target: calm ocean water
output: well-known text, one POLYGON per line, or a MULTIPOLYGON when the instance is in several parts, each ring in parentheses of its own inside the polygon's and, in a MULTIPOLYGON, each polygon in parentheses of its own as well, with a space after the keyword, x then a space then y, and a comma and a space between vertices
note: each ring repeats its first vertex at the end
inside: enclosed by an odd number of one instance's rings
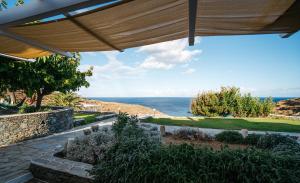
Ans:
MULTIPOLYGON (((174 116, 189 116, 193 115, 189 113, 191 101, 193 99, 189 97, 142 97, 136 98, 132 97, 116 98, 110 98, 95 97, 89 99, 98 100, 109 102, 115 102, 131 104, 137 104, 152 108, 154 108, 166 114, 174 116)), ((275 102, 282 100, 290 99, 292 97, 274 97, 273 100, 275 102)))

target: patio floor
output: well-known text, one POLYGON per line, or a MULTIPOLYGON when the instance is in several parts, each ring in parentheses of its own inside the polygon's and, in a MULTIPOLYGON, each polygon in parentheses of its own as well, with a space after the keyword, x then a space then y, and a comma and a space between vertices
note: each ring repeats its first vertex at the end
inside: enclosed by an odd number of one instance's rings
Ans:
POLYGON ((30 163, 31 159, 36 158, 45 154, 54 152, 57 148, 61 148, 64 145, 68 138, 72 138, 83 135, 83 130, 88 128, 96 124, 100 126, 107 126, 111 125, 115 118, 112 118, 105 120, 86 125, 74 128, 68 131, 56 134, 41 138, 34 139, 4 147, 0 147, 0 183, 13 182, 17 182, 15 180, 22 176, 27 175, 27 177, 31 177, 30 171, 28 170, 30 163))

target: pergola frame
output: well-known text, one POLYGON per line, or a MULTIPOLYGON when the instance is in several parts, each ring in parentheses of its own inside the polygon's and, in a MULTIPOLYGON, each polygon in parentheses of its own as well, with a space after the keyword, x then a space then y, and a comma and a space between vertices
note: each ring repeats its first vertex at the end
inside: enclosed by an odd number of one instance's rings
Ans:
POLYGON ((5 30, 5 31, 0 30, 0 35, 8 37, 12 39, 14 39, 21 42, 28 44, 35 47, 55 53, 68 57, 72 57, 72 54, 68 52, 65 52, 59 49, 50 47, 46 45, 40 43, 23 37, 18 35, 5 30))
POLYGON ((82 23, 79 21, 75 19, 68 13, 64 13, 65 17, 70 18, 68 19, 78 27, 85 31, 87 33, 92 36, 99 41, 106 44, 107 45, 112 48, 117 50, 121 52, 122 52, 124 51, 112 44, 104 38, 101 36, 97 34, 92 31, 82 23))
POLYGON ((19 25, 34 21, 43 19, 69 12, 89 7, 96 5, 112 2, 112 0, 31 0, 30 2, 25 4, 21 6, 14 7, 4 11, 0 12, 0 28, 11 26, 19 25))
MULTIPOLYGON (((6 29, 9 27, 19 25, 46 18, 62 14, 70 15, 69 12, 89 7, 100 4, 112 2, 111 0, 50 0, 32 0, 27 4, 9 9, 4 11, 0 12, 0 35, 2 35, 30 45, 50 52, 62 55, 69 57, 72 57, 72 54, 65 52, 61 50, 35 41, 10 32, 6 29)), ((73 21, 76 25, 81 27, 84 30, 96 37, 97 35, 92 32, 81 24, 82 26, 78 25, 81 23, 75 22, 74 18, 73 21)), ((102 40, 100 36, 96 38, 116 49, 117 48, 110 44, 103 38, 102 40)), ((19 57, 10 56, 10 58, 17 58, 19 57)), ((2 54, 2 56, 7 56, 6 54, 2 54)), ((23 60, 25 59, 19 58, 23 60)))
MULTIPOLYGON (((52 47, 31 39, 23 37, 15 33, 9 31, 8 27, 20 25, 39 20, 51 17, 58 15, 63 15, 80 28, 88 34, 96 39, 100 42, 105 44, 110 47, 116 50, 123 51, 122 49, 113 44, 109 42, 109 40, 91 30, 81 22, 75 19, 70 12, 77 10, 86 8, 97 5, 102 4, 106 7, 113 4, 117 5, 120 3, 125 3, 134 0, 31 0, 30 2, 24 5, 16 7, 11 8, 7 10, 0 12, 0 35, 8 37, 40 49, 69 57, 73 55, 69 53, 64 51, 57 48, 52 47)), ((197 15, 197 10, 198 0, 188 0, 188 41, 190 46, 193 46, 195 41, 195 31, 197 15)), ((300 0, 296 0, 294 4, 272 24, 284 24, 289 17, 290 14, 298 10, 300 6, 300 0)), ((295 26, 293 31, 285 33, 280 37, 286 38, 290 36, 296 32, 300 29, 299 25, 294 22, 295 26)), ((295 18, 299 17, 298 13, 295 18)), ((3 56, 8 54, 2 54, 3 56)))
POLYGON ((29 62, 33 62, 36 60, 34 59, 27 59, 18 57, 5 54, 1 53, 0 52, 0 56, 1 56, 14 59, 15 60, 24 61, 29 62))

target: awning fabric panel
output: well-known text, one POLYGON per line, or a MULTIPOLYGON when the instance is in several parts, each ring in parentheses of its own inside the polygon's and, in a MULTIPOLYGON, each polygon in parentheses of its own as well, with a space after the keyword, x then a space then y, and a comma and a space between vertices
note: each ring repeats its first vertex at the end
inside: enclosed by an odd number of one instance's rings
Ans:
MULTIPOLYGON (((123 49, 183 38, 188 36, 189 19, 188 14, 188 0, 135 0, 99 11, 93 12, 73 17, 78 21, 103 38, 118 48, 123 49)), ((198 0, 196 27, 196 36, 227 35, 252 34, 273 33, 282 33, 291 31, 289 26, 270 26, 291 7, 295 0, 253 0, 249 1, 243 0, 239 1, 235 0, 198 0)), ((93 37, 87 33, 68 19, 64 19, 55 22, 43 23, 32 25, 21 26, 10 28, 9 31, 49 46, 55 48, 66 51, 78 52, 91 51, 106 51, 114 49, 93 37)), ((44 51, 5 37, 0 36, 0 53, 3 53, 26 58, 33 58, 51 53, 44 51)))

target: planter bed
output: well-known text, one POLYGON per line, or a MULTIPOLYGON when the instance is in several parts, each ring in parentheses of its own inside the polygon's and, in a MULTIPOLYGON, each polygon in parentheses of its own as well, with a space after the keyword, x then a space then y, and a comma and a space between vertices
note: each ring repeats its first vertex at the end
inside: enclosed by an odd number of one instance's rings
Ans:
POLYGON ((90 183, 92 182, 92 178, 88 173, 87 171, 91 170, 93 166, 92 165, 80 162, 73 161, 56 157, 52 155, 49 155, 44 157, 32 160, 30 166, 30 170, 35 178, 46 181, 57 183, 63 182, 66 183, 72 183, 76 182, 81 183, 90 183))

